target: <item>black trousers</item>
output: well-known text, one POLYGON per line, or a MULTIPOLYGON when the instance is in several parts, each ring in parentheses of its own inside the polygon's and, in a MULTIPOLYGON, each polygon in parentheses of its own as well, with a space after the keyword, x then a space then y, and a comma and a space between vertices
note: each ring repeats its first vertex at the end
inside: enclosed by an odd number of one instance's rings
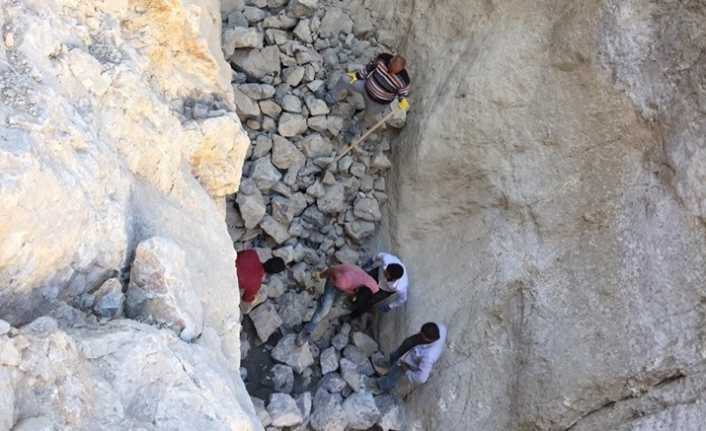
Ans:
MULTIPOLYGON (((353 307, 353 310, 351 314, 351 318, 356 318, 369 311, 378 303, 393 295, 393 293, 381 290, 374 294, 371 293, 369 289, 361 286, 356 294, 353 307)), ((366 272, 378 282, 379 267, 376 267, 366 272)))

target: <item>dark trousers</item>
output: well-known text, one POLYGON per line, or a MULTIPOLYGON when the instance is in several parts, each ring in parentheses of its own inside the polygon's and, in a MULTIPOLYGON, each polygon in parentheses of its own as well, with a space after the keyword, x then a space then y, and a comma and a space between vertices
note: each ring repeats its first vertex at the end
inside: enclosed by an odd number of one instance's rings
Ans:
MULTIPOLYGON (((356 318, 367 312, 378 303, 384 300, 394 293, 381 290, 374 294, 371 293, 369 289, 361 286, 356 294, 353 308, 350 318, 356 318)), ((375 282, 379 282, 379 267, 376 267, 366 272, 377 281, 375 282)))

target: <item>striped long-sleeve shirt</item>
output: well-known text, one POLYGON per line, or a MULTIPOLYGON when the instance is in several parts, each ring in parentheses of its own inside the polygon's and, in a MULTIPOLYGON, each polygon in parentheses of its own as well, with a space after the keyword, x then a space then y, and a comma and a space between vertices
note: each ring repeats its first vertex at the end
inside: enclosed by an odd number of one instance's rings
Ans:
POLYGON ((361 79, 366 79, 365 89, 369 97, 375 102, 386 105, 392 103, 397 96, 402 97, 407 97, 409 93, 410 89, 411 80, 407 71, 403 70, 395 76, 388 71, 390 60, 394 57, 390 54, 380 54, 374 61, 367 65, 365 69, 359 73, 361 79))

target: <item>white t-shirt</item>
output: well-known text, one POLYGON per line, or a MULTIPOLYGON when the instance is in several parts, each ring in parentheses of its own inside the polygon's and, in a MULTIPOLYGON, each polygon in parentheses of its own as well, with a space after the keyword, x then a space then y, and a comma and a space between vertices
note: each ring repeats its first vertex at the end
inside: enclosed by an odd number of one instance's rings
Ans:
POLYGON ((378 279, 380 289, 389 292, 396 293, 394 300, 387 305, 392 309, 398 307, 405 303, 407 300, 408 287, 409 281, 407 270, 398 257, 387 253, 378 253, 375 258, 382 262, 378 279), (401 265, 404 271, 401 278, 392 282, 388 282, 385 278, 383 271, 389 265, 394 263, 401 265))
POLYGON ((401 360, 412 368, 406 372, 407 378, 412 382, 418 384, 425 383, 428 379, 432 370, 433 366, 439 359, 444 350, 447 337, 447 330, 446 326, 437 322, 440 338, 436 341, 432 343, 424 345, 417 345, 403 356, 401 360))

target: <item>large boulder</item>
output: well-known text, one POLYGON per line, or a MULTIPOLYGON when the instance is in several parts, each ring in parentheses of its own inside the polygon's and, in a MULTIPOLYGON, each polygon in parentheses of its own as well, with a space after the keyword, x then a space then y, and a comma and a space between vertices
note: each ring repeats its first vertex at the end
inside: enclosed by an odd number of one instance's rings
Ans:
POLYGON ((138 244, 130 275, 130 283, 127 291, 126 312, 127 316, 144 322, 167 327, 173 330, 185 341, 189 341, 198 336, 203 328, 203 310, 202 305, 192 286, 185 253, 173 240, 161 237, 153 237, 138 244))

